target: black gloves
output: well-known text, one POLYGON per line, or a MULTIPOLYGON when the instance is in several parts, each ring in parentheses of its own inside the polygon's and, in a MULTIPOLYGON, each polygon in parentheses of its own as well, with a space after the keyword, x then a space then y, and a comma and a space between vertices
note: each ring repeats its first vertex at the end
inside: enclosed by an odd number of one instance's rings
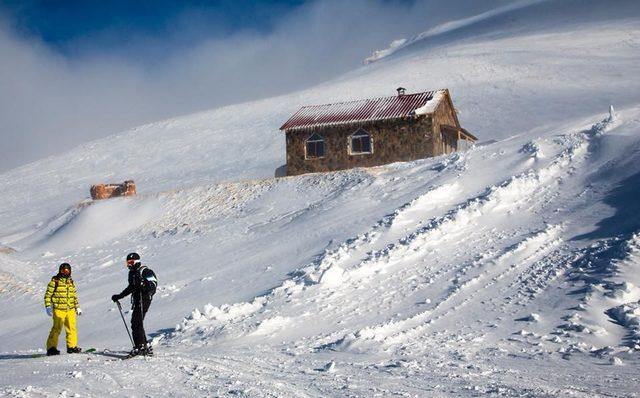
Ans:
POLYGON ((121 298, 120 295, 119 295, 115 294, 117 295, 112 295, 111 298, 113 302, 116 302, 121 298))

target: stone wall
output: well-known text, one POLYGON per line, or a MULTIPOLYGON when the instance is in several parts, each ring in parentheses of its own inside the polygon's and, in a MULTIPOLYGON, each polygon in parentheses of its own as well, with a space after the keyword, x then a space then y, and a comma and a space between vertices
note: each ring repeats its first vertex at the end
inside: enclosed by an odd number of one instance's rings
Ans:
POLYGON ((434 149, 433 144, 432 120, 430 116, 362 124, 341 125, 321 128, 293 131, 286 131, 287 175, 297 175, 306 173, 332 171, 357 167, 370 167, 400 161, 408 161, 433 156, 434 149), (349 155, 349 137, 361 127, 372 136, 372 154, 349 155), (305 141, 314 133, 321 135, 325 141, 325 154, 323 158, 305 159, 305 141))
POLYGON ((136 187, 134 181, 128 180, 121 184, 98 184, 91 186, 90 191, 92 199, 97 200, 106 199, 114 197, 127 196, 132 196, 136 195, 136 187))
POLYGON ((400 161, 409 161, 458 151, 458 133, 456 128, 460 127, 448 90, 445 90, 445 95, 432 114, 422 116, 360 124, 353 124, 301 130, 286 131, 286 150, 287 154, 286 175, 292 175, 339 170, 357 167, 370 167, 400 161), (373 151, 371 154, 362 154, 350 155, 349 150, 350 136, 361 127, 371 135, 373 151), (305 159, 305 141, 315 133, 321 135, 325 142, 323 158, 305 159), (440 128, 449 125, 454 129, 440 128))

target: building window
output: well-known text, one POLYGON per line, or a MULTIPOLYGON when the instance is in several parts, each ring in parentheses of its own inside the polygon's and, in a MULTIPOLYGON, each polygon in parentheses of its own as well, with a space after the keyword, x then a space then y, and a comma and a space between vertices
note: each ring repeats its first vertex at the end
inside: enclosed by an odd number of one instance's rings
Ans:
POLYGON ((323 158, 325 153, 324 148, 324 138, 315 133, 307 139, 305 143, 305 158, 308 159, 323 158))
POLYGON ((372 153, 372 140, 370 134, 360 127, 357 131, 352 134, 349 138, 349 151, 351 155, 364 154, 368 154, 372 153))

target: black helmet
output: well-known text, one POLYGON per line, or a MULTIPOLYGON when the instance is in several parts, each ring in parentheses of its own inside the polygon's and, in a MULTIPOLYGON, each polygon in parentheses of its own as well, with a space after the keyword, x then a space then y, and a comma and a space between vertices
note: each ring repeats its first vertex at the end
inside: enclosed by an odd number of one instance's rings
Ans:
POLYGON ((128 267, 136 267, 140 265, 140 255, 134 252, 129 254, 128 254, 126 258, 126 262, 128 267))
POLYGON ((59 267, 59 274, 67 275, 67 276, 71 274, 71 267, 69 263, 62 263, 59 267))

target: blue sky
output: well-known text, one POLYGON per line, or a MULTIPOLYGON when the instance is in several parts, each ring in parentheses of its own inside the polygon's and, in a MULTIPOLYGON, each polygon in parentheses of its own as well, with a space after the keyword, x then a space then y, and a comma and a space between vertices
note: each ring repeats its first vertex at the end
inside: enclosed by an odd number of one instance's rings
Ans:
POLYGON ((137 125, 225 105, 249 101, 299 90, 338 76, 361 66, 363 59, 395 39, 412 36, 440 23, 472 15, 514 0, 221 0, 217 1, 121 0, 80 0, 70 1, 0 0, 0 142, 0 172, 137 125))
POLYGON ((20 35, 38 38, 52 48, 70 57, 97 49, 126 54, 134 49, 138 53, 142 43, 161 42, 164 51, 190 45, 208 39, 230 36, 241 31, 251 31, 256 33, 269 34, 282 18, 303 5, 305 0, 231 0, 199 1, 141 0, 129 1, 117 0, 101 1, 93 0, 59 1, 13 0, 0 2, 0 11, 9 20, 14 31, 20 35))

